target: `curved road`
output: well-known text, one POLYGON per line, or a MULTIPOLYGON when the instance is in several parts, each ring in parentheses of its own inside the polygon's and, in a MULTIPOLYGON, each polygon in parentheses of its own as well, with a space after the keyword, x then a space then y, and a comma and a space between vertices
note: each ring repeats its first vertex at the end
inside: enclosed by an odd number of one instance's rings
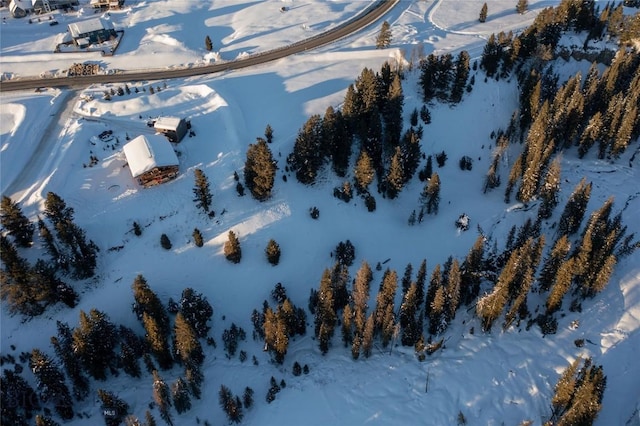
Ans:
POLYGON ((223 63, 190 68, 133 72, 127 72, 115 74, 38 79, 19 79, 0 82, 0 91, 32 89, 40 87, 83 87, 95 83, 111 83, 188 77, 215 73, 244 68, 276 60, 325 45, 347 36, 366 27, 377 20, 397 4, 401 0, 381 0, 363 14, 333 29, 312 38, 284 47, 253 55, 243 59, 223 63))

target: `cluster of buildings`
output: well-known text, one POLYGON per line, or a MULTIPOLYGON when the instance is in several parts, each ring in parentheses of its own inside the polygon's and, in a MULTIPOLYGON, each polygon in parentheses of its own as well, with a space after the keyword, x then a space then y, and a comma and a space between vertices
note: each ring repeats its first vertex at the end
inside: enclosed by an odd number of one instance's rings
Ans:
POLYGON ((177 156, 171 143, 179 143, 186 134, 188 125, 185 120, 177 117, 159 117, 153 125, 158 134, 152 135, 141 135, 128 142, 123 149, 132 176, 140 184, 145 187, 150 187, 176 178, 179 171, 179 164, 177 156))
MULTIPOLYGON (((54 10, 64 10, 79 6, 79 0, 10 0, 9 5, 9 10, 13 17, 18 18, 24 17, 30 14, 37 14, 48 13, 54 10)), ((120 9, 123 5, 125 0, 90 0, 90 6, 96 9, 107 10, 120 9)))

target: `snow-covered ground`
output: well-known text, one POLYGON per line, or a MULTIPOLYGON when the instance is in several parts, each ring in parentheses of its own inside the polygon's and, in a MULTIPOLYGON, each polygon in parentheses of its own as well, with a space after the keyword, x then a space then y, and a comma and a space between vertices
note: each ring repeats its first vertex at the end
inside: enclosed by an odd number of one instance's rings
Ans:
MULTIPOLYGON (((81 91, 49 90, 39 93, 2 93, 0 107, 0 191, 19 202, 25 214, 34 219, 41 213, 46 192, 53 191, 74 208, 76 221, 101 248, 97 278, 75 285, 82 298, 75 310, 57 306, 26 323, 2 310, 0 347, 3 354, 38 347, 52 354, 48 338, 55 334, 55 319, 77 325, 79 309, 105 311, 113 321, 143 331, 131 310, 133 278, 140 273, 165 302, 188 286, 206 295, 215 309, 212 334, 219 343, 222 331, 235 321, 251 334, 250 312, 261 307, 276 282, 282 282, 295 305, 306 307, 310 288, 317 288, 323 270, 333 264, 330 254, 338 242, 349 239, 357 249, 352 275, 364 259, 374 267, 378 261, 402 274, 408 262, 416 268, 426 257, 429 274, 451 254, 461 260, 477 237, 477 224, 501 245, 512 224, 520 224, 536 212, 504 204, 502 189, 483 195, 482 185, 492 154, 491 131, 506 127, 517 102, 515 81, 486 82, 479 73, 473 90, 459 106, 434 105, 431 124, 426 126, 421 148, 428 155, 445 150, 450 160, 438 171, 442 182, 440 213, 413 227, 406 225, 411 211, 417 208, 422 184, 415 178, 394 201, 377 197, 377 210, 369 214, 359 198, 346 205, 331 195, 340 181, 328 172, 313 188, 299 185, 293 176, 283 182, 285 162, 299 128, 311 114, 323 114, 327 106, 339 107, 347 87, 365 66, 378 70, 384 61, 408 56, 421 43, 426 53, 467 50, 477 58, 490 31, 515 30, 530 23, 540 8, 557 2, 532 1, 526 15, 516 15, 514 0, 490 0, 488 23, 477 23, 480 4, 458 1, 401 1, 387 17, 395 37, 391 49, 374 50, 378 24, 333 45, 251 69, 206 77, 129 84, 133 93, 104 102, 101 94, 113 86, 94 86, 81 91), (150 132, 146 120, 161 115, 187 116, 196 134, 179 143, 180 175, 177 180, 146 190, 133 182, 120 148, 128 137, 150 132), (242 173, 247 145, 263 134, 267 123, 275 130, 271 147, 279 167, 273 198, 263 203, 236 194, 233 172, 242 173), (196 209, 192 193, 195 167, 203 170, 211 182, 216 218, 210 220, 196 209), (239 266, 225 261, 221 248, 230 228, 239 234, 244 254, 239 266), (264 248, 271 237, 282 247, 281 263, 273 268, 265 259, 264 248), (89 138, 111 128, 120 144, 92 145, 89 138), (460 234, 453 222, 464 211, 471 217, 471 229, 460 234), (474 159, 472 172, 462 172, 456 164, 463 154, 474 159), (206 245, 197 249, 190 239, 194 227, 201 229, 206 245), (160 247, 160 234, 167 234, 174 246, 169 252, 160 247), (144 227, 141 238, 132 234, 134 220, 144 227), (321 218, 312 221, 307 211, 316 205, 321 218), (90 154, 98 157, 98 164, 88 168, 90 154), (149 86, 163 89, 150 95, 149 86)), ((635 360, 640 344, 640 254, 621 260, 607 289, 584 304, 582 314, 566 312, 555 335, 543 337, 536 327, 483 334, 472 311, 461 310, 446 334, 446 348, 420 363, 410 348, 376 349, 372 358, 353 361, 337 335, 327 356, 321 356, 309 326, 307 336, 292 341, 283 367, 270 364, 259 342, 249 339, 239 347, 260 360, 260 366, 225 357, 221 343, 216 350, 206 345, 204 397, 185 415, 174 414, 175 424, 194 424, 196 417, 217 424, 227 422, 217 400, 221 383, 239 395, 247 385, 256 390, 256 405, 247 412, 243 423, 256 425, 345 424, 455 424, 461 411, 470 424, 517 424, 526 419, 540 425, 550 414, 550 400, 559 374, 576 356, 592 356, 609 377, 598 425, 639 424, 640 367, 635 360), (288 385, 270 405, 264 400, 271 375, 288 385), (310 375, 294 377, 290 370, 294 361, 310 365, 310 375), (591 343, 577 349, 573 342, 580 337, 591 343)), ((132 3, 109 17, 126 35, 114 57, 49 53, 56 38, 68 22, 94 15, 85 7, 81 13, 55 16, 61 25, 33 24, 7 17, 1 27, 2 75, 34 75, 66 69, 71 62, 96 61, 111 69, 157 68, 230 59, 303 39, 345 21, 365 8, 370 2, 304 0, 239 2, 221 1, 205 7, 201 2, 173 0, 132 3), (213 39, 215 55, 204 52, 205 35, 213 39)), ((613 194, 630 233, 640 234, 639 159, 630 160, 637 143, 615 163, 594 159, 578 160, 574 151, 563 155, 561 207, 582 176, 594 182, 589 211, 613 194)), ((151 376, 133 380, 124 374, 92 386, 111 390, 129 403, 134 414, 142 417, 152 398, 151 376)), ((416 74, 409 74, 404 82, 405 116, 421 104, 416 74)), ((68 422, 75 425, 102 423, 99 404, 89 398, 76 408, 93 416, 68 422)), ((169 384, 181 373, 177 369, 160 373, 169 384)), ((570 71, 587 70, 589 63, 569 63, 570 71)), ((33 261, 43 252, 33 249, 22 253, 33 261)), ((374 271, 374 290, 383 272, 374 271)), ((504 181, 511 158, 502 165, 504 181)))

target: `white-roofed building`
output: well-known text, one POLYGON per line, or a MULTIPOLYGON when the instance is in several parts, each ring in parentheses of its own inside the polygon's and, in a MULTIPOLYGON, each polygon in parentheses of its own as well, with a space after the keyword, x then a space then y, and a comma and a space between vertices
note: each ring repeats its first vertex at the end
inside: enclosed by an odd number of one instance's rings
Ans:
POLYGON ((111 22, 101 18, 96 18, 68 24, 69 32, 77 45, 79 42, 92 44, 105 42, 113 38, 117 38, 117 34, 111 22))
POLYGON ((154 122, 154 127, 156 131, 165 135, 170 141, 175 143, 180 142, 185 135, 187 131, 187 125, 185 120, 177 117, 160 117, 154 122))
POLYGON ((11 0, 8 6, 13 17, 18 18, 24 17, 30 13, 46 13, 56 9, 64 9, 79 5, 78 0, 11 0))
POLYGON ((163 137, 156 135, 140 135, 124 145, 123 150, 127 160, 132 176, 143 186, 148 187, 168 181, 177 177, 178 173, 179 164, 177 156, 171 144, 163 137))

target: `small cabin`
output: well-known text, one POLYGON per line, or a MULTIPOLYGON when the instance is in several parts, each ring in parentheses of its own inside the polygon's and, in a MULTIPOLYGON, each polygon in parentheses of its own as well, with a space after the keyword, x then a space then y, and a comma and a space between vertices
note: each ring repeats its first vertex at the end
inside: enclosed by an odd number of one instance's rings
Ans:
POLYGON ((171 142, 177 143, 181 141, 187 132, 187 124, 185 120, 181 118, 175 117, 160 117, 154 122, 154 127, 157 132, 165 135, 169 140, 171 142))
POLYGON ((179 165, 177 156, 171 144, 163 137, 156 135, 140 135, 124 145, 123 150, 127 160, 132 176, 141 185, 145 187, 150 187, 177 178, 179 165))

